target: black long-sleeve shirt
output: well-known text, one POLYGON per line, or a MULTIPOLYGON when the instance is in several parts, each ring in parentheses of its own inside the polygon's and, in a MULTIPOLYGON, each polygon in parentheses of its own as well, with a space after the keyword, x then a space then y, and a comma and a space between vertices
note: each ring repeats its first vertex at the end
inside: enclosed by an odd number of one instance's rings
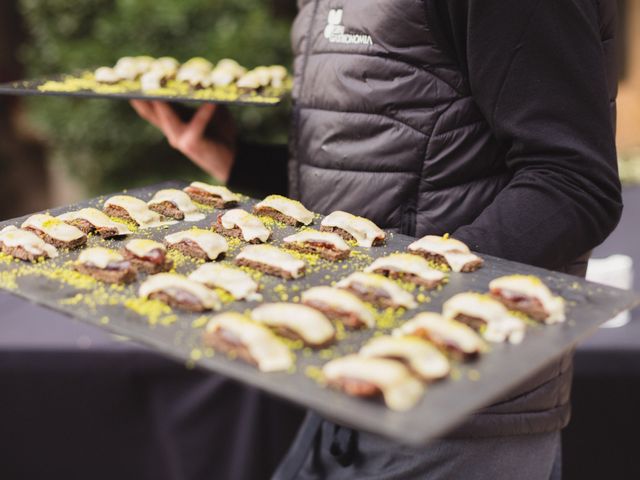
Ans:
MULTIPOLYGON (((512 175, 511 181, 470 225, 461 226, 451 234, 477 251, 548 268, 559 268, 602 242, 618 222, 622 209, 620 185, 617 173, 610 82, 606 73, 596 2, 583 0, 533 0, 529 2, 497 0, 432 0, 431 5, 438 13, 451 50, 467 76, 474 100, 499 141, 508 146, 505 161, 512 175)), ((284 190, 287 157, 285 148, 260 151, 241 146, 229 183, 232 187, 249 189, 258 194, 284 190)))

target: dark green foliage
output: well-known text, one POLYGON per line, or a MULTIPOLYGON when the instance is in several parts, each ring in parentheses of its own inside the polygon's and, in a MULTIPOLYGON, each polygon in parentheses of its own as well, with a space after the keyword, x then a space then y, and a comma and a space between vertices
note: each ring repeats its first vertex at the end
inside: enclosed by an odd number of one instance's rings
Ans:
MULTIPOLYGON (((194 56, 203 56, 213 60, 229 56, 249 67, 264 64, 280 63, 289 67, 291 58, 289 38, 290 18, 274 18, 267 1, 254 0, 20 0, 21 8, 32 40, 21 53, 31 78, 55 73, 76 71, 80 68, 112 64, 121 56, 145 54, 154 56, 171 55, 182 61, 194 56)), ((29 100, 29 114, 48 139, 55 158, 61 160, 73 175, 78 176, 92 193, 109 191, 165 179, 181 178, 186 179, 203 174, 165 144, 159 132, 137 117, 125 101, 82 100, 37 97, 29 100)), ((286 141, 289 108, 285 105, 277 108, 237 108, 233 109, 242 137, 253 140, 282 143, 286 141)))

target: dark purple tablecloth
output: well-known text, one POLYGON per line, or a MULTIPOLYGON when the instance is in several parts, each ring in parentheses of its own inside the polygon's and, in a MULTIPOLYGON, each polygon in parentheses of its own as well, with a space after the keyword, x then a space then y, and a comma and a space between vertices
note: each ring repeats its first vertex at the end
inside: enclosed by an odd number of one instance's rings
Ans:
MULTIPOLYGON (((216 375, 186 368, 129 341, 115 338, 105 332, 0 292, 0 480, 42 479, 233 480, 268 478, 292 439, 302 414, 298 408, 216 375)), ((640 478, 640 463, 636 462, 638 415, 640 400, 640 312, 636 311, 634 321, 624 328, 601 331, 577 350, 572 422, 564 435, 566 479, 608 478, 640 478)), ((640 268, 640 187, 624 192, 627 206, 621 226, 611 238, 594 253, 597 257, 619 252, 632 255, 640 268)))

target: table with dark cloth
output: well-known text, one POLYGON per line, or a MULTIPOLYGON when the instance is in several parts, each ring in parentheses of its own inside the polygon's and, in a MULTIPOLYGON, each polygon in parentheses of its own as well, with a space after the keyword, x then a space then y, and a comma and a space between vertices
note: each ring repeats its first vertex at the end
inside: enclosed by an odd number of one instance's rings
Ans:
MULTIPOLYGON (((189 369, 146 348, 5 293, 0 293, 0 480, 77 479, 196 480, 268 478, 291 441, 303 413, 299 408, 214 374, 189 369)), ((564 435, 564 470, 566 479, 617 478, 640 478, 640 463, 635 461, 640 400, 640 311, 635 311, 633 322, 622 328, 600 331, 577 350, 573 402, 573 420, 564 435)), ((640 187, 625 190, 626 208, 621 225, 611 238, 593 254, 599 257, 615 253, 628 253, 640 267, 640 187)))

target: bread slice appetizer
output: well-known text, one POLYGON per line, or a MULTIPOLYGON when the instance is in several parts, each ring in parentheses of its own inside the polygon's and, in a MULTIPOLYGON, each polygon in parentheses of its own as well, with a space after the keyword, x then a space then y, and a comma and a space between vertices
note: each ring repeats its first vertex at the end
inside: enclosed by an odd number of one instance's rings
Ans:
POLYGON ((85 245, 87 241, 87 235, 77 228, 62 221, 48 214, 35 214, 26 219, 22 225, 23 229, 31 231, 48 243, 58 248, 74 249, 85 245))
POLYGON ((210 310, 219 310, 221 307, 221 303, 217 294, 203 285, 179 274, 167 273, 160 273, 148 277, 141 285, 139 289, 139 296, 145 298, 158 300, 172 307, 187 311, 196 312, 200 312, 210 310))
POLYGON ((268 241, 271 235, 271 231, 267 228, 259 218, 242 209, 232 209, 218 216, 213 228, 219 233, 228 236, 242 239, 247 242, 252 243, 264 243, 268 241))
POLYGON ((373 314, 362 300, 353 294, 345 290, 326 286, 317 286, 309 289, 303 292, 301 296, 302 303, 321 312, 329 319, 343 323, 348 329, 372 328, 375 324, 375 319, 373 314))
POLYGON ((68 212, 58 216, 57 218, 67 223, 76 227, 86 234, 95 233, 106 239, 116 237, 120 237, 132 234, 129 228, 123 224, 113 221, 103 212, 95 208, 84 208, 77 211, 68 212))
POLYGON ((236 265, 249 267, 260 271, 269 275, 277 276, 287 280, 301 278, 305 273, 306 266, 305 262, 278 248, 268 245, 251 245, 246 247, 236 256, 235 261, 236 265))
POLYGON ((509 342, 517 345, 523 340, 525 332, 525 324, 519 319, 509 314, 508 310, 498 301, 487 295, 471 292, 458 294, 452 297, 443 304, 443 315, 448 318, 456 320, 469 326, 481 334, 489 342, 509 342))
POLYGON ((338 234, 348 241, 355 241, 358 246, 368 248, 375 246, 382 245, 386 238, 386 233, 370 220, 363 217, 356 216, 343 211, 334 211, 323 219, 321 223, 321 230, 325 231, 334 232, 338 234))
POLYGON ((424 391, 424 385, 412 375, 409 369, 400 362, 391 359, 370 357, 352 354, 329 361, 322 369, 323 375, 329 386, 340 390, 352 396, 373 398, 382 396, 387 407, 396 411, 407 411, 414 407, 422 398, 424 391))
POLYGON ((256 367, 263 372, 287 371, 294 365, 294 358, 291 352, 285 344, 265 326, 252 321, 240 313, 234 312, 226 312, 214 316, 207 324, 204 335, 204 344, 216 350, 241 359, 247 363, 256 367))
POLYGON ((199 282, 210 288, 219 288, 226 291, 233 296, 235 300, 241 300, 258 301, 263 298, 258 292, 259 286, 248 274, 239 269, 227 266, 217 263, 208 263, 202 265, 189 275, 189 279, 199 282))
POLYGON ((424 312, 418 314, 393 332, 397 336, 413 336, 422 338, 432 343, 449 356, 457 360, 467 361, 477 358, 481 352, 487 347, 481 337, 470 327, 460 322, 444 317, 438 313, 424 312))
POLYGON ((314 348, 319 348, 327 346, 332 343, 335 338, 335 329, 330 320, 319 311, 304 305, 293 303, 266 303, 255 308, 251 313, 251 318, 255 321, 267 326, 283 337, 295 340, 301 340, 307 346, 314 348))
POLYGON ((188 194, 181 190, 175 189, 163 189, 155 193, 153 197, 148 203, 149 209, 158 213, 166 217, 172 218, 176 220, 184 220, 190 222, 198 221, 204 219, 205 215, 199 212, 196 206, 192 201, 188 194))
POLYGON ((303 206, 301 202, 279 195, 270 195, 254 206, 254 212, 258 215, 271 217, 276 220, 292 226, 309 225, 313 222, 314 214, 303 206))
POLYGON ((546 285, 537 277, 529 275, 509 275, 497 278, 490 282, 489 287, 491 296, 502 303, 508 309, 523 313, 535 320, 547 324, 565 322, 565 303, 562 297, 554 296, 546 285))
POLYGON ((189 186, 185 187, 184 190, 192 200, 201 204, 206 205, 213 206, 217 208, 230 208, 236 206, 240 200, 239 196, 223 186, 217 186, 211 185, 201 182, 192 182, 189 186))
POLYGON ((122 251, 124 257, 132 263, 136 270, 152 274, 169 271, 173 267, 173 263, 166 255, 166 247, 161 243, 147 239, 134 239, 127 242, 122 251))
POLYGON ((316 254, 327 260, 333 261, 342 260, 348 258, 351 250, 347 243, 337 234, 329 232, 325 232, 309 229, 307 229, 295 234, 287 236, 283 240, 285 247, 291 249, 304 253, 316 254))
POLYGON ((335 286, 349 291, 364 301, 371 303, 381 308, 404 308, 411 309, 416 307, 417 305, 412 295, 408 292, 404 290, 391 280, 381 275, 370 273, 356 272, 339 281, 335 286))
POLYGON ((397 253, 376 259, 373 263, 364 270, 366 272, 377 273, 393 279, 398 279, 423 286, 428 289, 432 289, 442 284, 448 276, 444 273, 431 267, 426 260, 415 255, 403 253, 397 253))
POLYGON ((423 257, 433 262, 438 265, 456 272, 471 272, 476 270, 482 266, 484 262, 480 257, 470 252, 469 248, 462 242, 452 238, 438 236, 428 235, 411 243, 408 248, 409 252, 423 257))
POLYGON ((58 256, 58 251, 54 246, 47 243, 37 235, 31 231, 20 229, 13 226, 7 226, 0 231, 0 252, 20 260, 33 262, 44 259, 54 258, 58 256))
POLYGON ((150 210, 146 202, 135 197, 124 195, 116 195, 106 200, 103 208, 104 212, 109 216, 132 222, 142 228, 150 228, 160 226, 176 222, 169 222, 163 221, 163 217, 158 213, 150 210))
POLYGON ((94 247, 83 250, 79 256, 74 266, 75 270, 81 273, 89 275, 102 282, 117 284, 122 283, 132 283, 136 278, 136 271, 130 261, 126 260, 123 255, 116 251, 101 247, 94 247))
POLYGON ((166 243, 169 248, 177 250, 186 255, 197 259, 201 259, 207 261, 215 260, 227 253, 228 247, 226 240, 219 234, 203 229, 194 228, 192 229, 178 232, 165 236, 166 243))
POLYGON ((360 350, 359 354, 366 357, 386 358, 399 361, 409 368, 413 373, 425 382, 430 382, 444 378, 449 375, 451 368, 448 359, 434 346, 426 340, 416 337, 380 336, 369 340, 360 350))

